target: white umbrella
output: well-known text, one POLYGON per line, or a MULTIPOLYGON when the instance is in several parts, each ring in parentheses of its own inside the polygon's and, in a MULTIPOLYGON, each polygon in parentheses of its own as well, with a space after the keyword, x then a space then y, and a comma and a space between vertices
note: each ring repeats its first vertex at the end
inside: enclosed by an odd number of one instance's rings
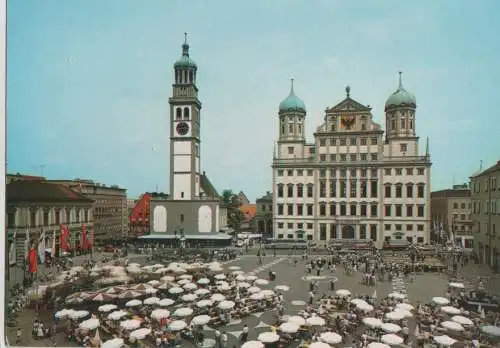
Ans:
POLYGON ((114 338, 104 342, 101 346, 101 348, 122 348, 124 345, 124 340, 120 338, 114 338))
POLYGON ((176 284, 180 285, 184 285, 192 282, 191 281, 190 279, 182 279, 176 282, 178 283, 176 284))
POLYGON ((160 298, 156 297, 149 297, 144 300, 144 304, 147 305, 151 305, 158 304, 160 302, 160 298))
POLYGON ((218 274, 213 277, 218 280, 222 280, 226 279, 226 276, 223 274, 218 274))
POLYGON ((63 309, 55 313, 55 317, 58 318, 62 318, 69 317, 72 312, 73 314, 74 310, 72 309, 63 309))
POLYGON ((286 292, 290 290, 290 287, 287 285, 277 285, 275 288, 276 291, 279 291, 286 292))
POLYGON ((237 284, 238 288, 247 288, 251 287, 251 284, 247 282, 240 282, 237 284))
POLYGON ((220 309, 227 310, 231 309, 235 306, 235 302, 231 301, 221 301, 218 306, 220 309))
POLYGON ((410 312, 401 308, 396 307, 394 311, 395 312, 401 313, 405 318, 409 318, 413 317, 413 314, 410 312))
POLYGON ((458 315, 451 317, 451 319, 452 321, 458 323, 462 325, 472 325, 474 324, 473 321, 466 317, 458 315))
POLYGON ((210 293, 210 290, 203 288, 202 288, 195 290, 193 293, 196 295, 201 296, 206 295, 210 293))
POLYGON ((461 312, 461 310, 455 307, 451 306, 443 306, 445 307, 441 307, 441 311, 442 311, 447 314, 454 315, 459 315, 461 312))
POLYGON ((246 277, 248 281, 254 281, 259 278, 255 275, 253 274, 249 274, 251 275, 247 275, 246 277))
POLYGON ((349 302, 355 305, 362 304, 368 304, 365 300, 357 298, 353 299, 349 302))
POLYGON ((130 330, 129 331, 137 329, 141 326, 141 322, 140 320, 132 319, 128 319, 130 320, 125 320, 121 322, 120 323, 120 327, 126 330, 130 330))
POLYGON ((166 307, 174 304, 175 302, 174 300, 167 298, 160 300, 159 305, 163 307, 166 307))
POLYGON ((269 281, 265 279, 256 279, 254 282, 255 284, 260 285, 265 285, 269 284, 269 281))
POLYGON ((197 282, 197 283, 203 285, 211 283, 209 282, 211 281, 207 278, 200 278, 197 282))
POLYGON ((185 275, 180 275, 178 278, 182 280, 187 280, 191 281, 193 278, 193 276, 189 274, 183 274, 185 275))
POLYGON ((124 316, 128 315, 127 311, 119 310, 113 312, 108 315, 108 319, 113 320, 118 320, 122 318, 124 316))
POLYGON ((80 323, 79 327, 84 330, 93 330, 100 326, 100 323, 98 319, 92 318, 91 318, 80 323))
POLYGON ((98 311, 100 312, 104 312, 106 313, 116 309, 118 307, 114 304, 106 304, 98 307, 98 311))
POLYGON ((235 278, 237 281, 245 281, 246 279, 246 277, 244 275, 240 274, 235 278))
POLYGON ((461 289, 465 288, 465 285, 463 283, 455 282, 450 282, 449 285, 450 287, 455 288, 461 289))
POLYGON ((434 341, 439 344, 445 346, 451 346, 458 341, 446 335, 442 335, 440 336, 434 336, 434 341))
POLYGON ((290 316, 287 321, 287 322, 297 324, 295 325, 302 326, 306 324, 306 320, 302 317, 300 316, 290 316))
POLYGON ((152 311, 150 316, 154 319, 159 320, 166 318, 167 318, 170 316, 170 312, 168 310, 162 309, 156 309, 152 311))
POLYGON ((487 334, 488 335, 497 337, 500 336, 500 327, 491 325, 481 326, 481 331, 487 334))
POLYGON ((197 298, 198 297, 194 294, 186 294, 181 297, 182 301, 187 302, 191 302, 196 300, 197 298))
POLYGON ((324 342, 313 342, 307 347, 310 348, 330 348, 332 347, 328 344, 324 342))
POLYGON ((259 287, 253 286, 247 289, 248 294, 249 293, 257 293, 261 291, 261 289, 259 287))
POLYGON ((190 291, 195 290, 198 288, 196 284, 192 283, 186 283, 188 284, 184 284, 183 289, 188 290, 190 291))
POLYGON ((234 270, 232 271, 236 270, 240 270, 242 268, 239 266, 231 266, 227 268, 230 270, 234 270))
POLYGON ((197 302, 196 301, 196 306, 200 308, 208 307, 212 305, 213 304, 212 301, 208 300, 204 299, 206 300, 201 300, 197 302))
POLYGON ((151 333, 151 329, 147 328, 142 328, 131 332, 130 334, 130 338, 141 340, 151 333))
POLYGON ((266 297, 270 297, 276 294, 274 292, 273 290, 265 289, 260 292, 266 297))
POLYGON ((449 330, 456 331, 464 331, 464 327, 460 324, 456 322, 452 321, 443 321, 442 323, 441 321, 441 326, 449 330))
POLYGON ((340 289, 335 292, 336 295, 342 297, 346 297, 351 296, 351 291, 350 291, 346 289, 340 289))
POLYGON ((387 344, 379 342, 372 342, 368 344, 367 348, 392 348, 387 344))
POLYGON ((175 311, 173 315, 177 317, 186 317, 191 315, 192 313, 193 315, 193 309, 192 309, 188 307, 182 307, 175 310, 175 311))
POLYGON ((148 281, 147 284, 148 284, 155 287, 159 286, 161 283, 160 281, 156 280, 150 280, 152 281, 148 281))
POLYGON ((398 321, 403 319, 405 318, 405 314, 403 312, 399 311, 393 311, 385 314, 386 319, 394 321, 398 321))
POLYGON ((391 345, 399 345, 403 343, 404 341, 404 339, 394 334, 386 334, 381 337, 381 341, 384 343, 391 345))
POLYGON ((244 273, 244 272, 240 270, 235 270, 237 271, 233 271, 232 274, 236 276, 241 275, 245 274, 244 273))
POLYGON ((184 289, 180 287, 173 287, 169 289, 168 292, 172 294, 179 294, 184 292, 184 289))
POLYGON ((168 329, 172 331, 178 331, 182 330, 187 327, 187 323, 183 320, 174 320, 168 325, 168 329))
POLYGON ((73 319, 80 319, 85 317, 89 315, 90 313, 88 311, 84 310, 80 310, 76 311, 70 312, 68 316, 73 319))
POLYGON ((404 294, 397 292, 393 292, 388 295, 389 298, 400 299, 405 299, 407 297, 406 294, 404 294))
POLYGON ((224 284, 217 287, 219 288, 216 288, 220 291, 230 291, 231 289, 231 288, 228 284, 224 284))
POLYGON ((396 333, 401 331, 402 329, 400 326, 392 323, 384 323, 379 327, 384 331, 390 333, 396 333))
POLYGON ((210 299, 215 302, 219 302, 224 301, 226 297, 224 295, 217 293, 214 294, 213 293, 210 299))
POLYGON ((247 341, 241 345, 241 348, 263 348, 265 347, 263 343, 259 341, 247 341))
POLYGON ((194 325, 201 326, 205 325, 209 323, 211 319, 211 317, 207 315, 197 315, 199 316, 195 316, 191 321, 191 324, 194 325))
POLYGON ((128 301, 125 305, 127 306, 125 307, 133 307, 140 306, 142 303, 142 301, 135 299, 133 300, 128 301))
POLYGON ((339 335, 339 334, 332 332, 323 332, 320 336, 320 340, 326 343, 331 344, 338 344, 342 342, 342 336, 339 335))
POLYGON ((175 277, 168 275, 166 275, 160 278, 163 281, 167 282, 171 282, 175 281, 175 277))
POLYGON ((432 300, 432 302, 438 305, 447 305, 451 302, 449 300, 443 297, 433 297, 432 300))
POLYGON ((367 303, 360 303, 355 306, 360 310, 364 312, 370 312, 374 310, 374 307, 371 305, 367 303))
POLYGON ((313 316, 306 319, 306 324, 310 326, 324 326, 326 323, 326 321, 322 318, 318 316, 313 316))
POLYGON ((285 333, 293 333, 291 334, 298 332, 298 331, 300 328, 300 326, 294 323, 290 322, 285 322, 280 325, 279 330, 285 333))
POLYGON ((411 311, 415 309, 411 304, 405 303, 398 303, 396 306, 396 311, 399 310, 407 311, 411 311))
POLYGON ((265 332, 260 334, 259 334, 257 339, 262 342, 265 343, 274 343, 279 341, 280 340, 280 336, 277 334, 273 332, 265 332))
POLYGON ((378 328, 382 326, 383 324, 383 323, 380 319, 371 317, 367 317, 362 320, 365 325, 372 328, 378 328))
POLYGON ((258 292, 256 293, 252 293, 249 297, 249 299, 254 300, 261 300, 265 297, 263 293, 262 292, 258 292))
POLYGON ((158 289, 154 288, 147 288, 143 291, 147 294, 154 294, 158 292, 158 289))

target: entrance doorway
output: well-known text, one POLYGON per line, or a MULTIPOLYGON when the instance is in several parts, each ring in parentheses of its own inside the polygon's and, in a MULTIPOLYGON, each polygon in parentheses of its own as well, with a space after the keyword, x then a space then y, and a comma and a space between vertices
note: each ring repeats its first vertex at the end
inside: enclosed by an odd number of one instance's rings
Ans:
POLYGON ((355 230, 353 226, 351 225, 344 225, 342 229, 342 239, 355 239, 355 230))

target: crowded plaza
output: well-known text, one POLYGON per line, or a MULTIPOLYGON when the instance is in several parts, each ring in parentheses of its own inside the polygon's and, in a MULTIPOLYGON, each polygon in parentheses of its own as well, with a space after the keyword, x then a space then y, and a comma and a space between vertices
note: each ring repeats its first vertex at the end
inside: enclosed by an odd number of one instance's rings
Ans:
POLYGON ((212 253, 193 252, 174 261, 157 262, 159 258, 139 256, 137 263, 130 254, 120 253, 99 259, 93 256, 84 257, 81 265, 52 266, 43 281, 35 280, 27 292, 21 288, 9 300, 9 316, 12 321, 8 335, 10 344, 25 346, 76 346, 113 348, 128 347, 245 347, 305 347, 316 348, 339 347, 498 347, 500 343, 500 320, 496 297, 487 290, 486 280, 479 278, 472 281, 461 274, 469 261, 466 256, 448 255, 446 250, 426 252, 414 249, 386 252, 374 250, 326 250, 323 254, 309 251, 267 255, 259 249, 238 252, 237 256, 224 250, 212 253), (20 321, 32 320, 27 326, 21 327, 20 321))

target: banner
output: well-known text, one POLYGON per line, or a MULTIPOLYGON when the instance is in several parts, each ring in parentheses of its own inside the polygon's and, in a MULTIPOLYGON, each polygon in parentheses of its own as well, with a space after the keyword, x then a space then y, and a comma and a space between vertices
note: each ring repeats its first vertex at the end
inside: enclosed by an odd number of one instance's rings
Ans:
POLYGON ((16 264, 16 245, 17 233, 17 229, 16 229, 13 234, 11 243, 9 247, 9 266, 12 266, 16 264))
POLYGON ((54 229, 53 234, 51 250, 51 256, 53 260, 56 256, 56 232, 54 229))
POLYGON ((86 239, 86 229, 84 224, 81 225, 80 242, 80 248, 81 250, 85 250, 87 249, 86 246, 87 242, 86 244, 87 237, 86 239))
POLYGON ((28 268, 28 272, 33 273, 35 273, 37 270, 37 252, 34 247, 33 247, 29 249, 28 253, 27 262, 28 268))
POLYGON ((38 244, 37 248, 38 252, 38 256, 40 260, 41 264, 45 263, 45 251, 46 247, 45 236, 45 232, 42 228, 42 232, 39 241, 38 239, 38 244))
POLYGON ((69 237, 69 232, 66 226, 62 224, 60 226, 60 250, 67 252, 69 252, 71 249, 70 245, 68 241, 69 237))
POLYGON ((30 245, 30 232, 28 228, 27 227, 25 234, 25 249, 25 259, 27 259, 29 251, 30 245))

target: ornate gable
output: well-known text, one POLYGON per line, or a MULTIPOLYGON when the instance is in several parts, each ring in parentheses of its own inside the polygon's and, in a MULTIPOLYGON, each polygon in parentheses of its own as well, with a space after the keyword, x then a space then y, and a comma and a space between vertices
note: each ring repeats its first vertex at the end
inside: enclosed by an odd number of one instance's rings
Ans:
POLYGON ((332 107, 327 109, 327 113, 348 112, 367 112, 371 111, 371 108, 364 105, 354 100, 349 97, 348 97, 336 105, 332 107))

